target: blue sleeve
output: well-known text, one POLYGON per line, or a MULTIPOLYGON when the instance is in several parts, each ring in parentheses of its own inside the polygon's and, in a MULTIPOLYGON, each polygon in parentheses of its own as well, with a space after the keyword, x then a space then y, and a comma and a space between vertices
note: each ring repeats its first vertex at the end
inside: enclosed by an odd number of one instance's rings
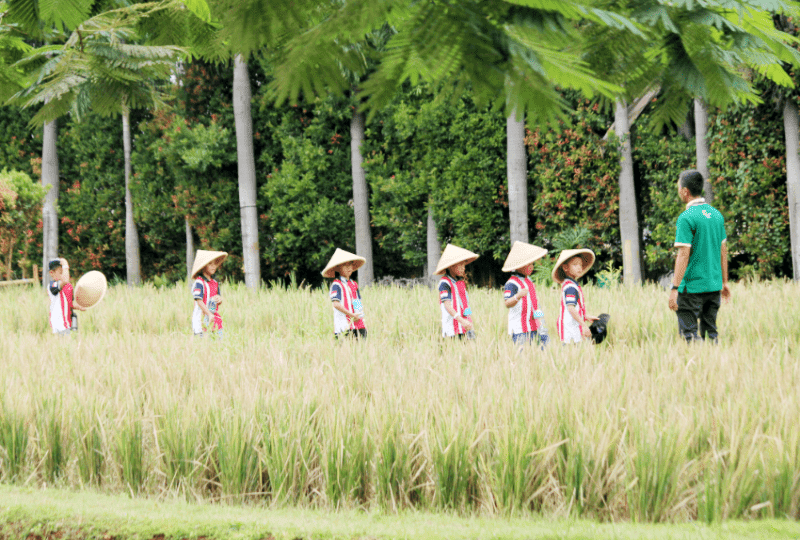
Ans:
POLYGON ((688 215, 684 212, 678 218, 676 226, 676 233, 675 244, 684 244, 691 245, 694 238, 694 234, 688 215))
POLYGON ((508 300, 518 293, 519 287, 514 282, 510 281, 505 284, 504 291, 504 299, 508 300))
POLYGON ((452 291, 450 285, 445 281, 441 281, 438 289, 439 293, 440 303, 448 300, 452 301, 452 291))
POLYGON ((342 302, 342 290, 340 284, 336 282, 334 282, 331 287, 330 292, 330 298, 332 302, 337 301, 342 302))
POLYGON ((566 305, 575 306, 578 304, 578 291, 576 287, 568 286, 564 291, 564 296, 566 305))
POLYGON ((200 281, 196 281, 192 289, 193 298, 196 300, 203 300, 203 286, 201 282, 200 281))

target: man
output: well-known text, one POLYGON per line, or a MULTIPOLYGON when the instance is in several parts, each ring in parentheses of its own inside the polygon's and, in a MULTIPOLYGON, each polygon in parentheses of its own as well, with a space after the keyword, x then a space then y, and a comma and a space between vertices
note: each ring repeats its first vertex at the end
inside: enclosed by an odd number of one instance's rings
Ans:
POLYGON ((678 182, 678 195, 687 207, 678 218, 675 245, 678 249, 671 292, 668 306, 677 313, 680 334, 689 342, 707 337, 716 342, 717 336, 716 318, 721 299, 730 300, 730 290, 728 284, 727 249, 724 219, 720 212, 706 203, 703 197, 703 177, 698 170, 687 170, 680 174, 678 182), (698 320, 700 333, 698 337, 698 320))

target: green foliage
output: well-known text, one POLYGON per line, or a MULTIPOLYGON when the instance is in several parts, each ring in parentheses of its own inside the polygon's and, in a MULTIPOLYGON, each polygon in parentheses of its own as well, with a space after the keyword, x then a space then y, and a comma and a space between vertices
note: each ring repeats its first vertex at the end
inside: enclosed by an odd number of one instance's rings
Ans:
POLYGON ((13 273, 13 261, 17 258, 17 267, 25 274, 33 264, 30 258, 38 236, 34 233, 40 220, 42 206, 47 189, 33 181, 27 173, 19 171, 9 171, 4 168, 0 174, 0 270, 10 279, 13 273))
POLYGON ((354 214, 352 208, 352 179, 350 161, 350 149, 343 134, 349 133, 349 114, 353 110, 340 100, 324 100, 305 108, 291 107, 265 126, 265 136, 280 148, 279 155, 262 154, 258 159, 263 170, 267 170, 266 181, 259 190, 260 200, 267 210, 261 216, 261 224, 265 230, 264 258, 273 275, 286 278, 293 272, 307 277, 313 283, 322 282, 319 273, 336 247, 354 248, 354 214))
MULTIPOLYGON (((104 12, 89 19, 83 19, 62 47, 46 45, 30 53, 23 63, 30 64, 43 61, 31 85, 16 95, 14 101, 24 108, 40 105, 30 123, 40 126, 62 116, 71 110, 79 117, 89 112, 105 116, 129 113, 133 109, 164 106, 164 96, 158 85, 168 80, 176 62, 185 52, 181 47, 141 45, 136 43, 141 40, 134 27, 139 17, 146 17, 153 4, 135 4, 129 7, 104 12)), ((177 4, 173 9, 181 9, 183 4, 177 4)))
POLYGON ((789 225, 785 177, 785 143, 781 129, 764 129, 770 125, 780 125, 781 118, 776 110, 768 105, 754 109, 742 109, 731 115, 719 114, 712 118, 709 143, 710 155, 709 161, 710 179, 715 195, 714 205, 724 214, 728 239, 728 250, 734 278, 753 277, 768 277, 774 275, 791 275, 791 267, 788 229, 789 225))
MULTIPOLYGON (((125 220, 123 164, 121 147, 122 125, 120 118, 108 118, 92 115, 79 122, 63 122, 59 134, 59 166, 60 170, 59 213, 61 224, 59 228, 59 251, 71 261, 73 275, 77 276, 89 270, 99 269, 109 277, 125 275, 125 259, 124 242, 125 220)), ((147 261, 143 260, 143 273, 147 275, 147 261)))
POLYGON ((558 251, 575 247, 585 247, 593 250, 599 260, 621 261, 619 242, 618 190, 619 160, 615 144, 602 142, 602 137, 610 123, 597 106, 582 100, 577 104, 570 126, 562 126, 560 131, 538 129, 529 133, 526 142, 530 156, 529 177, 534 179, 529 188, 532 205, 528 220, 537 233, 530 240, 537 245, 558 251), (581 229, 589 230, 589 238, 570 238, 570 229, 577 232, 581 229))
MULTIPOLYGON (((669 136, 642 129, 636 129, 632 139, 632 150, 637 176, 637 192, 640 203, 640 221, 644 239, 643 246, 646 276, 655 279, 669 272, 674 268, 675 254, 672 248, 675 240, 677 216, 685 209, 677 194, 677 180, 681 171, 695 167, 695 142, 675 134, 669 136)), ((646 114, 641 121, 645 123, 649 120, 646 114)))
POLYGON ((370 131, 375 137, 367 137, 365 167, 372 190, 371 199, 372 219, 379 229, 379 244, 383 249, 398 250, 401 259, 417 270, 425 263, 426 227, 428 206, 432 205, 440 239, 492 257, 496 261, 505 258, 508 242, 505 150, 505 120, 500 113, 477 107, 469 95, 448 100, 438 99, 426 92, 411 91, 398 98, 370 131))

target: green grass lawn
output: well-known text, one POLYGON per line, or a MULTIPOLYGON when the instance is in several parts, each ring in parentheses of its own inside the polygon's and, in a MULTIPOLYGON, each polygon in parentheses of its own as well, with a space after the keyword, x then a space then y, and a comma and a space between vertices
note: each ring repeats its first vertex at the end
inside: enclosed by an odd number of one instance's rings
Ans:
POLYGON ((349 510, 338 512, 290 509, 275 510, 258 507, 231 506, 212 504, 190 504, 183 501, 162 501, 105 495, 89 490, 34 489, 0 486, 0 536, 7 539, 55 536, 64 539, 105 538, 146 540, 162 536, 166 539, 188 539, 204 537, 229 540, 274 538, 279 539, 543 539, 661 539, 684 538, 720 539, 755 538, 762 540, 800 537, 800 523, 780 520, 730 521, 712 525, 694 523, 668 524, 598 523, 590 521, 566 519, 561 520, 484 518, 411 512, 394 515, 349 510))

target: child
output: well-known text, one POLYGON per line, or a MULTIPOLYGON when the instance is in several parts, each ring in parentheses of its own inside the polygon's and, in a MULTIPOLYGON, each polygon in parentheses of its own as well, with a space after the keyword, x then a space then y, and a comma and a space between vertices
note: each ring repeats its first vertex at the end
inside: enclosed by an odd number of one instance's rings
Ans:
POLYGON ((506 307, 509 308, 508 317, 508 332, 515 344, 523 345, 538 340, 543 344, 547 343, 548 338, 543 322, 543 314, 539 309, 535 286, 529 277, 533 271, 533 263, 546 255, 548 250, 523 242, 515 241, 502 269, 503 272, 514 272, 504 286, 504 298, 506 307))
POLYGON ((341 249, 337 248, 329 262, 322 272, 322 276, 328 278, 334 278, 330 290, 330 298, 332 303, 334 324, 334 332, 336 338, 351 336, 359 339, 368 337, 364 319, 363 305, 357 283, 348 278, 365 263, 367 259, 341 249))
POLYGON ((574 249, 562 251, 552 272, 552 277, 556 282, 561 284, 561 307, 557 323, 557 330, 562 343, 579 343, 584 338, 590 338, 592 334, 585 322, 598 320, 597 317, 586 315, 585 301, 582 290, 576 280, 583 276, 591 267, 596 259, 594 253, 588 249, 574 249))
POLYGON ((470 339, 474 338, 473 324, 466 287, 465 276, 465 266, 476 260, 479 256, 471 251, 449 244, 447 244, 438 264, 434 275, 442 275, 438 289, 442 320, 442 337, 453 337, 458 336, 461 340, 465 335, 470 339))
POLYGON ((195 280, 192 286, 192 295, 195 303, 192 318, 192 329, 195 336, 201 337, 206 330, 219 337, 223 335, 223 327, 221 315, 219 311, 222 301, 220 283, 212 278, 214 274, 229 255, 225 252, 198 250, 192 270, 191 277, 195 280))
POLYGON ((59 258, 48 261, 50 281, 48 288, 48 294, 50 302, 49 313, 50 324, 54 334, 69 335, 71 331, 77 331, 77 316, 73 313, 73 309, 81 311, 86 310, 73 297, 73 288, 70 282, 69 267, 67 260, 63 258, 59 258))

